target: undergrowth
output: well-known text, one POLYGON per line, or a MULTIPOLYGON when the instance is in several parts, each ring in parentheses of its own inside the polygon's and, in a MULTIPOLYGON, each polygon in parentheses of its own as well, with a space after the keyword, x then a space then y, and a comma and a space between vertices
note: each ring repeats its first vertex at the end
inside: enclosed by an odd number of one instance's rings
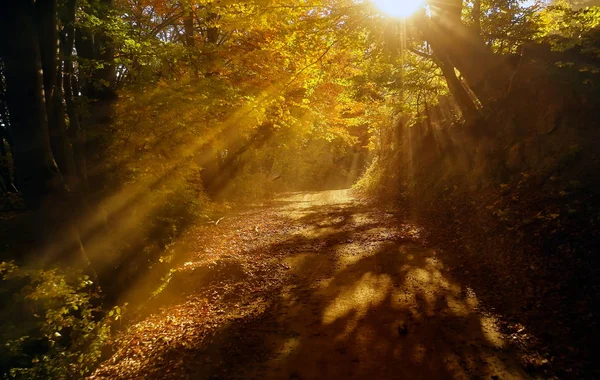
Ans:
POLYGON ((118 306, 103 312, 98 305, 99 296, 93 284, 87 276, 71 271, 62 271, 57 269, 45 270, 18 266, 11 262, 1 262, 0 267, 0 298, 4 306, 0 311, 0 317, 3 322, 0 331, 0 372, 3 378, 12 379, 69 379, 82 378, 91 373, 101 359, 103 348, 110 339, 111 328, 121 315, 121 310, 118 306))

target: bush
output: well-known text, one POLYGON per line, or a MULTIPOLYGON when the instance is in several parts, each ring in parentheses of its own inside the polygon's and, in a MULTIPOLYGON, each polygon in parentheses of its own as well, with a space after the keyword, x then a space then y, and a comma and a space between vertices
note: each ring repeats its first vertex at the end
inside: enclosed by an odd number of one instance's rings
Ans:
POLYGON ((93 291, 93 285, 88 277, 74 272, 62 272, 56 269, 47 270, 19 267, 9 262, 1 262, 0 267, 0 299, 4 306, 0 314, 3 322, 0 332, 0 369, 4 378, 27 379, 46 379, 81 378, 91 373, 100 360, 102 350, 110 336, 111 323, 120 318, 120 308, 114 308, 105 315, 94 303, 99 295, 93 291))
POLYGON ((391 173, 390 164, 379 157, 375 157, 365 172, 353 186, 352 188, 356 195, 360 197, 384 200, 391 200, 399 198, 399 183, 397 176, 393 173, 391 173))

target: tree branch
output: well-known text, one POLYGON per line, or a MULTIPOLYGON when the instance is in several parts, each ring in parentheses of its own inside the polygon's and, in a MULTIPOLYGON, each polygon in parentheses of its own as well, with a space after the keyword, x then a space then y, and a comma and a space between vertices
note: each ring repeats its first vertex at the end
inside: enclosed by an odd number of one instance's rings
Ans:
POLYGON ((435 57, 432 55, 428 54, 416 49, 412 48, 408 48, 409 51, 415 54, 424 58, 429 59, 436 61, 435 57))

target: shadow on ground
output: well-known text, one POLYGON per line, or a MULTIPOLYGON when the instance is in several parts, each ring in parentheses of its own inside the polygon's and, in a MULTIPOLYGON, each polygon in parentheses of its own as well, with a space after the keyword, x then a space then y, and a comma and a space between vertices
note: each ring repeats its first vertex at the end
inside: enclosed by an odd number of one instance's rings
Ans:
MULTIPOLYGON (((155 353, 154 359, 141 361, 128 376, 151 378, 223 379, 227 378, 262 379, 325 379, 470 378, 526 378, 509 346, 498 331, 495 318, 479 311, 477 295, 447 275, 444 256, 435 250, 423 247, 419 242, 421 232, 418 227, 404 221, 400 213, 370 208, 356 202, 344 191, 309 194, 296 194, 278 203, 273 217, 289 228, 270 244, 258 248, 263 255, 267 253, 276 264, 282 281, 246 298, 223 302, 220 319, 204 334, 197 333, 201 329, 207 331, 200 306, 183 345, 176 340, 155 353)), ((260 252, 246 252, 249 257, 260 252)), ((187 302, 200 302, 191 297, 187 302)))

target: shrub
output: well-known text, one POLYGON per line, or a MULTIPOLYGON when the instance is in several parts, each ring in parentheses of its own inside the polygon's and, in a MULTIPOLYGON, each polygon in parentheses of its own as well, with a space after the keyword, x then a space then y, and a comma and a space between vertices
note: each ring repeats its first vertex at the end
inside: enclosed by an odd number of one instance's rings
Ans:
POLYGON ((89 374, 98 363, 102 355, 102 350, 110 336, 111 323, 120 318, 120 308, 115 308, 104 314, 94 303, 98 297, 88 277, 75 272, 63 272, 56 269, 46 270, 20 267, 11 262, 1 262, 0 267, 0 299, 5 307, 0 312, 3 323, 0 332, 0 369, 6 378, 25 379, 70 378, 81 378, 89 374))

